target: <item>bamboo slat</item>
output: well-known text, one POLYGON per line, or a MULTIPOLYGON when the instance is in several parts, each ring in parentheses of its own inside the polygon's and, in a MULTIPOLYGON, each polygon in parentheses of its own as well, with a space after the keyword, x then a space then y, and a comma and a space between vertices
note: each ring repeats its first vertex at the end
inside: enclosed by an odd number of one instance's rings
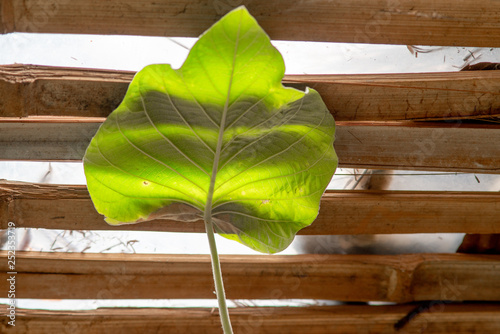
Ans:
MULTIPOLYGON (((500 169, 500 125, 431 123, 424 122, 337 122, 335 146, 341 167, 385 169, 429 170, 455 172, 498 173, 500 169)), ((36 122, 0 122, 0 143, 2 147, 0 154, 0 160, 81 160, 91 139, 99 127, 100 123, 79 123, 71 121, 63 123, 59 122, 40 123, 36 122)))
POLYGON ((433 0, 372 0, 332 1, 322 0, 311 2, 292 2, 284 0, 267 1, 261 0, 218 0, 205 2, 193 1, 161 1, 113 0, 109 1, 89 0, 59 0, 49 2, 23 2, 11 0, 3 0, 0 15, 0 32, 22 32, 108 34, 197 37, 214 23, 224 14, 236 6, 245 5, 272 39, 359 43, 493 47, 500 47, 500 23, 497 15, 500 10, 500 4, 494 0, 463 0, 459 2, 452 0, 442 0, 437 2, 433 0))
MULTIPOLYGON (((430 304, 430 308, 418 314, 398 330, 396 328, 407 315, 425 307, 417 304, 381 306, 351 305, 298 307, 245 307, 230 309, 231 319, 235 333, 309 334, 339 333, 352 334, 375 334, 418 333, 437 334, 445 333, 464 334, 469 333, 496 334, 500 331, 500 305, 484 303, 478 304, 456 304, 444 302, 435 302, 430 304)), ((175 333, 192 334, 207 333, 221 333, 218 311, 204 308, 101 308, 96 310, 82 311, 52 311, 48 310, 16 309, 16 327, 7 326, 5 319, 0 324, 1 333, 38 334, 52 333, 71 334, 89 334, 104 333, 111 334, 134 333, 175 333)), ((0 309, 3 314, 6 310, 3 304, 0 309)))
MULTIPOLYGON (((327 191, 323 196, 318 217, 312 225, 300 231, 300 234, 310 235, 349 234, 434 233, 500 233, 500 193, 494 192, 424 192, 382 191, 327 191)), ((203 221, 189 223, 169 220, 158 220, 146 223, 111 226, 105 223, 102 216, 95 211, 85 186, 55 185, 34 184, 2 181, 0 185, 0 228, 6 229, 9 221, 15 222, 18 228, 34 228, 80 230, 123 230, 146 231, 191 232, 205 233, 203 221)))
MULTIPOLYGON (((357 75, 294 75, 285 77, 285 82, 303 88, 309 86, 319 91, 332 114, 337 121, 375 121, 410 120, 470 119, 500 115, 500 71, 469 71, 464 72, 357 75)), ((2 101, 0 108, 0 117, 39 119, 46 116, 105 117, 120 103, 133 76, 134 72, 63 68, 25 65, 0 65, 0 94, 2 101)))
POLYGON ((405 122, 337 122, 336 140, 334 146, 339 158, 339 165, 344 167, 361 168, 426 170, 467 172, 480 173, 498 173, 500 169, 500 125, 481 125, 405 122))
POLYGON ((0 67, 0 90, 2 101, 0 112, 0 117, 25 118, 29 117, 54 116, 107 117, 112 110, 117 107, 125 95, 128 85, 133 78, 134 72, 87 69, 79 69, 41 66, 25 65, 5 65, 0 67))
POLYGON ((319 92, 335 119, 339 121, 380 121, 403 120, 421 120, 429 121, 459 119, 474 119, 500 115, 500 71, 472 71, 464 72, 385 74, 339 75, 302 75, 286 76, 285 81, 290 83, 297 82, 315 89, 319 92))
MULTIPOLYGON (((221 255, 221 263, 228 299, 327 299, 349 301, 386 301, 399 303, 428 300, 444 300, 455 301, 472 300, 494 301, 500 299, 500 270, 500 255, 436 254, 414 254, 393 256, 371 255, 277 255, 273 256, 259 255, 221 255)), ((110 254, 16 252, 16 298, 68 299, 155 299, 214 298, 210 259, 208 255, 110 254)), ((7 252, 0 253, 0 268, 7 273, 7 252)), ((0 285, 1 291, 8 291, 8 281, 2 278, 0 285)))

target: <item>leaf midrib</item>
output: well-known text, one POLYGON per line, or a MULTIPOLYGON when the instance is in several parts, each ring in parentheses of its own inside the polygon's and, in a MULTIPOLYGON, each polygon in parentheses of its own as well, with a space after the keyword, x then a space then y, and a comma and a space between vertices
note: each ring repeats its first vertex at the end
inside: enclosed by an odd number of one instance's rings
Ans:
POLYGON ((212 170, 210 182, 209 189, 207 193, 207 199, 204 212, 204 218, 205 222, 211 221, 212 211, 212 205, 215 185, 222 148, 223 137, 225 129, 225 126, 231 93, 232 84, 235 70, 237 52, 239 44, 241 25, 241 17, 240 20, 240 25, 239 23, 233 54, 232 65, 227 94, 225 103, 221 119, 219 130, 217 143, 212 170))

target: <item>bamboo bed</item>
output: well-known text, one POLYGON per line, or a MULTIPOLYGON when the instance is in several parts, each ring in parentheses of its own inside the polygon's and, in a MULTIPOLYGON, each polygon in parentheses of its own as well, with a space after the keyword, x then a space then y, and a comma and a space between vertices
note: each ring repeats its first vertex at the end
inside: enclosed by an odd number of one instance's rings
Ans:
MULTIPOLYGON (((332 306, 274 307, 245 307, 230 309, 235 333, 500 333, 500 254, 449 254, 361 255, 228 255, 220 257, 228 299, 328 299, 354 303, 332 306), (394 304, 377 306, 358 303, 378 300, 394 304)), ((234 6, 245 4, 272 39, 384 44, 500 47, 500 1, 410 0, 296 1, 200 1, 58 0, 46 3, 0 0, 0 28, 1 32, 72 33, 196 37, 234 6)), ((295 75, 284 78, 287 85, 312 87, 320 92, 339 126, 335 145, 341 167, 459 172, 500 174, 500 124, 479 121, 500 116, 500 70, 456 72, 354 75, 295 75)), ((0 160, 79 161, 102 120, 119 104, 133 76, 133 72, 25 65, 0 65, 0 160)), ((209 255, 56 253, 16 252, 16 298, 45 299, 213 299, 209 255)), ((500 192, 484 192, 331 190, 324 194, 316 223, 300 232, 305 235, 421 233, 462 233, 488 235, 500 233, 500 192)), ((7 316, 0 319, 0 333, 221 333, 217 310, 198 308, 104 308, 91 311, 53 311, 37 309, 16 309, 16 327, 9 326, 7 316)), ((167 232, 204 232, 204 224, 161 221, 110 228, 95 211, 85 186, 36 184, 0 180, 0 227, 5 230, 12 220, 17 227, 76 230, 131 230, 167 232)), ((1 291, 7 291, 7 251, 0 251, 1 291)), ((7 312, 6 305, 0 305, 2 315, 7 312)))

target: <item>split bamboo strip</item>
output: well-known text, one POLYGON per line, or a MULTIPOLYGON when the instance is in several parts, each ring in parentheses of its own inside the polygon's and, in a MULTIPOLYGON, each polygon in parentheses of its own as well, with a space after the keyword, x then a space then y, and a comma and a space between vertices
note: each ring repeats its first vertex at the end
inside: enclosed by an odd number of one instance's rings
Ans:
MULTIPOLYGON (((400 303, 425 300, 472 301, 491 301, 500 300, 500 270, 500 255, 432 254, 413 254, 392 256, 372 255, 279 255, 272 256, 260 255, 222 255, 221 262, 228 299, 327 299, 349 301, 386 301, 400 303)), ((168 299, 213 298, 213 281, 209 255, 109 254, 16 252, 16 298, 68 299, 168 299)), ((0 269, 7 272, 7 252, 3 250, 0 254, 0 269)), ((8 281, 4 278, 0 283, 0 290, 8 291, 8 281)))
MULTIPOLYGON (((468 71, 466 72, 354 75, 300 75, 286 76, 284 81, 302 89, 309 86, 319 91, 328 107, 337 121, 370 121, 468 119, 485 117, 500 116, 500 71, 468 71)), ((0 110, 0 116, 4 121, 8 118, 38 121, 49 120, 50 116, 81 117, 107 117, 120 103, 133 76, 134 72, 66 68, 24 65, 0 65, 0 95, 2 99, 0 110)))
POLYGON ((470 71, 464 72, 389 74, 335 75, 300 75, 286 76, 285 81, 291 83, 301 83, 302 88, 308 86, 319 92, 334 117, 338 121, 371 121, 416 120, 429 121, 459 119, 472 119, 496 116, 500 116, 500 71, 470 71))
MULTIPOLYGON (((457 172, 496 173, 500 172, 500 125, 413 122, 337 122, 335 148, 339 158, 339 166, 357 168, 427 170, 457 172)), ((0 122, 0 144, 3 148, 0 152, 0 160, 81 160, 91 139, 101 123, 80 123, 73 121, 63 123, 50 121, 46 123, 32 122, 0 122)))
POLYGON ((312 2, 292 2, 285 0, 266 1, 262 0, 218 0, 206 2, 186 1, 108 0, 58 0, 49 2, 23 2, 12 0, 2 0, 0 10, 0 33, 19 32, 106 34, 197 37, 231 9, 244 4, 272 39, 357 43, 493 47, 500 47, 499 2, 494 0, 463 0, 459 2, 452 0, 350 0, 320 0, 312 2))
POLYGON ((128 86, 135 72, 88 69, 81 69, 26 65, 5 65, 0 67, 0 90, 1 102, 0 117, 24 118, 50 116, 107 117, 111 111, 117 107, 125 95, 128 86))
MULTIPOLYGON (((500 332, 500 305, 491 303, 459 304, 443 302, 433 302, 428 310, 418 304, 379 306, 355 305, 295 307, 245 307, 229 309, 235 333, 249 333, 274 334, 278 333, 297 334, 307 333, 312 334, 336 333, 355 334, 363 333, 370 334, 424 333, 429 334, 447 333, 462 334, 474 332, 484 334, 496 334, 500 332), (398 331, 394 326, 408 315, 419 309, 424 309, 408 322, 398 331)), ((211 309, 196 308, 106 308, 84 311, 55 311, 17 308, 16 313, 16 327, 8 326, 5 320, 0 323, 0 332, 8 334, 20 333, 40 334, 51 333, 76 334, 89 334, 104 333, 111 334, 134 333, 173 333, 194 334, 205 333, 210 334, 221 333, 218 312, 211 309)), ((2 313, 6 312, 6 307, 2 305, 0 309, 2 313)))
POLYGON ((498 173, 500 169, 500 124, 485 125, 415 122, 337 122, 336 140, 334 145, 339 158, 339 165, 345 167, 359 168, 455 171, 478 173, 498 173))
MULTIPOLYGON (((389 191, 357 191, 342 190, 338 191, 327 191, 323 196, 318 217, 312 225, 300 231, 301 235, 356 234, 431 233, 500 233, 500 193, 492 192, 415 192, 389 191)), ((146 231, 191 232, 205 233, 203 221, 189 223, 169 220, 159 220, 138 224, 130 224, 119 226, 111 226, 105 223, 102 216, 95 211, 85 186, 47 185, 2 181, 0 185, 0 228, 7 229, 9 220, 15 222, 18 228, 34 228, 80 230, 123 230, 146 231)))

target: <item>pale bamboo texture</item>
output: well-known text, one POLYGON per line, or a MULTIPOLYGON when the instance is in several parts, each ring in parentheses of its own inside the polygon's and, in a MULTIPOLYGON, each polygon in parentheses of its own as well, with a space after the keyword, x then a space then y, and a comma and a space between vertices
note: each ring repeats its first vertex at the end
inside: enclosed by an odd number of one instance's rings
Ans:
MULTIPOLYGON (((498 266, 500 255, 432 254, 387 255, 316 255, 275 256, 257 255, 221 255, 221 265, 228 299, 326 299, 348 301, 384 301, 401 303, 431 300, 464 301, 494 301, 500 299, 500 273, 498 266)), ((213 280, 209 255, 114 254, 18 252, 16 260, 16 297, 22 298, 65 299, 152 299, 213 298, 212 284, 213 280)), ((1 251, 0 256, 2 270, 7 271, 7 251, 1 251)), ((0 281, 0 288, 8 292, 8 280, 0 281)))
MULTIPOLYGON (((470 119, 500 116, 500 71, 462 71, 460 72, 354 75, 297 75, 285 76, 284 82, 304 89, 306 85, 318 90, 330 111, 337 121, 391 121, 414 120, 470 119)), ((40 120, 49 120, 48 116, 83 117, 107 117, 112 110, 118 106, 125 94, 127 87, 135 73, 127 71, 119 71, 23 65, 2 65, 0 69, 0 93, 3 98, 0 116, 5 121, 8 117, 15 118, 40 120)))
POLYGON ((499 2, 494 0, 439 0, 357 0, 345 1, 341 0, 297 1, 277 0, 273 1, 251 0, 180 1, 116 0, 107 1, 93 0, 60 0, 48 2, 39 1, 29 2, 10 0, 1 0, 0 32, 27 32, 164 36, 197 37, 229 10, 244 4, 272 39, 357 43, 457 46, 500 47, 499 2))
MULTIPOLYGON (((324 194, 321 202, 319 216, 311 226, 301 230, 299 234, 312 235, 396 233, 500 233, 500 193, 472 192, 442 192, 432 191, 420 192, 386 191, 330 190, 324 194)), ((142 224, 131 224, 119 226, 111 226, 105 223, 103 217, 95 211, 85 186, 57 185, 47 185, 2 181, 0 185, 0 227, 5 230, 9 221, 16 222, 16 227, 76 230, 120 230, 204 233, 203 221, 189 223, 169 220, 158 220, 142 224)))
MULTIPOLYGON (((381 306, 354 305, 298 307, 241 307, 230 310, 235 333, 292 334, 322 334, 326 333, 365 334, 379 334, 422 333, 431 334, 454 333, 468 333, 472 331, 483 334, 497 334, 500 330, 500 305, 492 303, 456 304, 447 301, 443 302, 436 301, 429 304, 416 304, 381 306), (405 321, 410 313, 416 315, 409 321, 405 321), (401 330, 395 328, 396 323, 401 330)), ((128 308, 116 309, 102 308, 94 311, 57 311, 17 309, 18 324, 14 327, 7 327, 0 322, 0 329, 6 333, 33 334, 58 333, 87 334, 104 333, 111 334, 134 333, 151 333, 220 334, 217 310, 194 308, 144 308, 140 309, 128 308)), ((4 312, 5 306, 0 306, 0 312, 4 312)))

